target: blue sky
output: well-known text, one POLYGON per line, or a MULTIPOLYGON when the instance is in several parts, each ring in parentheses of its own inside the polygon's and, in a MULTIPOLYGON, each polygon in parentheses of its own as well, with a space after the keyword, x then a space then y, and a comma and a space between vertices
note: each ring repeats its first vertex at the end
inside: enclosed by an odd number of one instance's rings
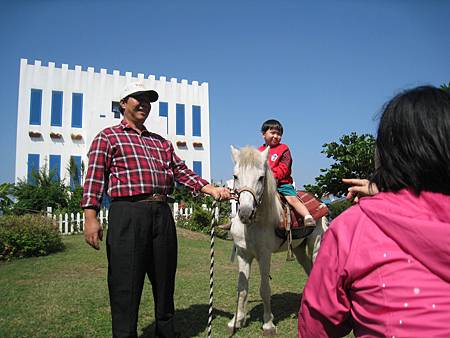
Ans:
POLYGON ((424 84, 439 85, 450 82, 450 37, 447 30, 450 17, 450 0, 369 0, 215 1, 158 1, 16 0, 2 3, 0 18, 0 41, 3 49, 0 55, 0 99, 2 103, 0 122, 4 129, 0 135, 2 164, 0 168, 0 183, 14 180, 17 118, 17 98, 20 58, 70 64, 87 66, 163 76, 209 83, 210 99, 211 164, 212 179, 225 179, 231 176, 232 165, 229 146, 259 145, 262 141, 259 131, 261 123, 268 118, 278 118, 285 126, 284 142, 290 146, 294 158, 293 175, 298 185, 309 183, 330 163, 321 152, 323 144, 337 140, 345 133, 375 133, 377 124, 376 117, 385 101, 403 89, 424 84))

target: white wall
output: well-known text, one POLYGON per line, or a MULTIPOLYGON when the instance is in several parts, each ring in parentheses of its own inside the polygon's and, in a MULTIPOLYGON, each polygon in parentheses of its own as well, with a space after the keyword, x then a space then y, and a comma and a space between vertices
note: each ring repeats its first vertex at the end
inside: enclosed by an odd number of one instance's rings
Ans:
POLYGON ((157 80, 153 74, 146 77, 141 72, 135 76, 129 71, 122 75, 116 69, 110 75, 105 68, 97 72, 91 66, 84 70, 78 65, 71 69, 65 63, 60 68, 50 61, 46 67, 39 60, 29 65, 27 59, 21 59, 18 104, 16 159, 16 178, 26 178, 28 153, 40 154, 40 166, 44 165, 44 159, 51 155, 61 155, 61 176, 68 179, 66 169, 70 156, 80 156, 87 165, 87 153, 92 140, 101 129, 119 123, 121 119, 115 119, 111 107, 112 101, 119 101, 120 94, 125 84, 139 79, 159 93, 159 101, 168 102, 169 109, 168 134, 166 117, 159 117, 159 102, 153 103, 151 113, 145 124, 148 129, 172 141, 176 152, 191 169, 194 160, 202 162, 202 176, 210 181, 209 99, 208 84, 194 81, 190 84, 184 79, 179 82, 175 77, 168 81, 162 76, 157 80), (41 125, 29 125, 31 88, 42 90, 41 125), (51 99, 53 90, 63 91, 63 108, 62 127, 51 126, 51 99), (71 128, 72 100, 72 93, 83 93, 83 128, 71 128), (176 103, 185 104, 185 136, 176 136, 176 103), (192 105, 201 106, 201 137, 192 137, 192 105), (50 132, 62 133, 63 138, 60 142, 50 139, 50 132), (39 139, 29 137, 29 131, 39 131, 43 137, 39 139), (84 137, 80 142, 71 139, 71 133, 80 134, 84 137), (177 141, 186 141, 187 149, 177 147, 177 141), (194 149, 193 142, 201 142, 204 146, 200 149, 194 149))

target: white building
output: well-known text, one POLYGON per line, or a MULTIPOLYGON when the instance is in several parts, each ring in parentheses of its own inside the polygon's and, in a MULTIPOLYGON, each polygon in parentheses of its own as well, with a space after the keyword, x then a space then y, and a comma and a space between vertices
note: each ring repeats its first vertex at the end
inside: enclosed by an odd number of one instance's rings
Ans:
POLYGON ((81 162, 87 167, 87 153, 94 137, 101 129, 120 123, 122 117, 118 110, 119 94, 127 83, 139 80, 159 93, 159 100, 152 105, 152 110, 145 124, 148 129, 172 141, 176 152, 189 167, 206 179, 210 180, 209 98, 207 83, 199 84, 196 80, 189 84, 187 80, 178 81, 175 77, 168 80, 162 76, 157 80, 153 74, 146 77, 140 73, 135 76, 130 72, 121 75, 119 70, 108 72, 105 68, 96 71, 91 66, 84 70, 78 65, 71 69, 65 63, 60 68, 50 61, 46 67, 39 60, 29 65, 27 59, 21 59, 18 105, 16 160, 16 180, 30 177, 32 171, 46 164, 49 169, 55 171, 59 177, 63 178, 69 183, 68 165, 71 157, 77 166, 78 176, 81 182, 81 162))

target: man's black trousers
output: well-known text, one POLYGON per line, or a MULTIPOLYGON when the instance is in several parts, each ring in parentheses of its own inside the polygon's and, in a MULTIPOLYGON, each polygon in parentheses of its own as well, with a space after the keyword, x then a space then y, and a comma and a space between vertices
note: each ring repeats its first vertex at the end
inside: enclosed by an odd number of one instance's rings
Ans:
POLYGON ((152 202, 144 201, 138 202, 119 201, 111 203, 107 236, 108 276, 108 283, 112 316, 113 337, 137 337, 137 327, 138 313, 145 275, 149 276, 152 286, 155 307, 156 337, 175 337, 174 326, 174 302, 173 298, 177 258, 177 241, 175 225, 169 205, 162 202, 152 202))

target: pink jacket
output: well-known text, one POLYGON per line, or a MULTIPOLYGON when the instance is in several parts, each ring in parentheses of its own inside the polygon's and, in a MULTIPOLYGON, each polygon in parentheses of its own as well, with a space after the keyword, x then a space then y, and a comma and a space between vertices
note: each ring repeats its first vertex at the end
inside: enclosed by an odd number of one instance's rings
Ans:
POLYGON ((365 198, 334 220, 325 235, 318 255, 304 290, 298 320, 299 337, 337 337, 346 335, 353 329, 356 337, 450 337, 450 196, 436 193, 424 192, 418 197, 406 189, 396 193, 380 193, 372 197, 365 198))

